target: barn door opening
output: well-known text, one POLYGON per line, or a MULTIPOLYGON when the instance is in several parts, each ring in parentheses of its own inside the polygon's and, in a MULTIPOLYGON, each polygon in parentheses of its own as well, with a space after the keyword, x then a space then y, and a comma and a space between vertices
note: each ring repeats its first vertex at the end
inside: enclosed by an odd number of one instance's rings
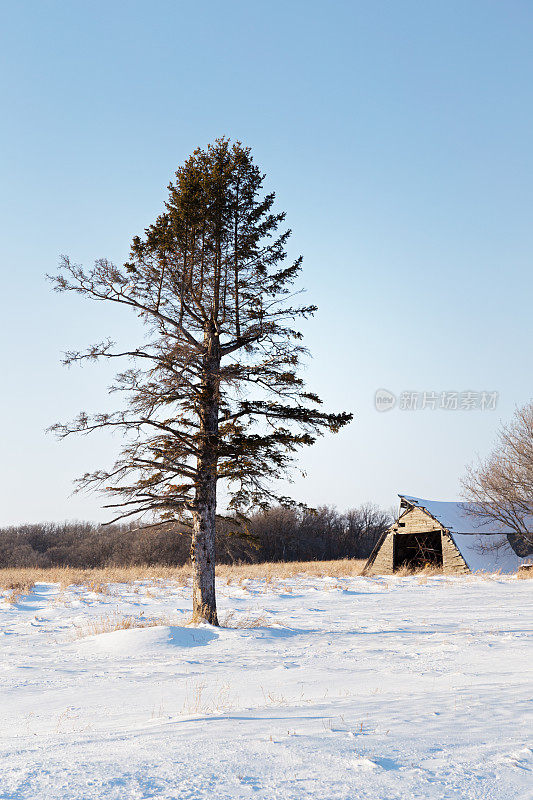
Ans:
POLYGON ((436 567, 442 567, 442 540, 440 532, 429 532, 427 533, 405 534, 396 534, 394 537, 394 570, 406 567, 413 570, 422 569, 427 566, 436 567))

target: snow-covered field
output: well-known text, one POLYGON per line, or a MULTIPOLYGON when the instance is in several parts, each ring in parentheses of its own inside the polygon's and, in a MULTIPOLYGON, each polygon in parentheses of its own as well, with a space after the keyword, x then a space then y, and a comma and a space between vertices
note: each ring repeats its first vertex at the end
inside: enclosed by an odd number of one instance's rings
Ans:
POLYGON ((533 797, 533 769, 531 696, 531 581, 512 578, 300 578, 274 582, 251 580, 236 584, 219 583, 220 616, 230 625, 258 622, 258 628, 186 626, 191 590, 170 583, 113 585, 107 595, 43 583, 13 604, 0 600, 0 797, 4 799, 139 800, 255 798, 340 800, 453 799, 506 800, 533 797), (91 618, 99 625, 139 615, 168 619, 173 624, 84 636, 91 618))

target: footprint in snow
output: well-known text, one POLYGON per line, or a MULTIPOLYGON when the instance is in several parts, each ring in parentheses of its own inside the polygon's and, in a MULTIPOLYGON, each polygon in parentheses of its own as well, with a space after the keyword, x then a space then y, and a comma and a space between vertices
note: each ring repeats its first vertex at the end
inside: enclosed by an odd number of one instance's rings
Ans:
POLYGON ((251 787, 253 790, 258 791, 261 789, 261 784, 259 779, 255 777, 249 776, 238 776, 240 783, 251 787))
POLYGON ((510 764, 516 768, 529 772, 533 771, 533 749, 526 747, 510 753, 503 757, 502 760, 510 764))
POLYGON ((379 765, 371 759, 364 757, 357 758, 351 759, 350 764, 352 768, 363 771, 368 771, 378 769, 379 765))

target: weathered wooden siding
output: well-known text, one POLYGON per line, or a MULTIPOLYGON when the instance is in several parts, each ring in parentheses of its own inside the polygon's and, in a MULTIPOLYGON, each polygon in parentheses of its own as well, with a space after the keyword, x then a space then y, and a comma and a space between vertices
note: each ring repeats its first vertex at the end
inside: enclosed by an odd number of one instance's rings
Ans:
POLYGON ((419 533, 442 530, 442 526, 437 522, 426 512, 419 508, 415 507, 406 512, 390 529, 395 532, 408 534, 413 533, 419 533))
POLYGON ((448 533, 442 532, 443 571, 450 573, 464 574, 470 572, 469 568, 460 553, 457 547, 448 533))
POLYGON ((393 574, 394 533, 389 533, 385 538, 373 562, 365 573, 373 575, 377 574, 384 575, 393 574))

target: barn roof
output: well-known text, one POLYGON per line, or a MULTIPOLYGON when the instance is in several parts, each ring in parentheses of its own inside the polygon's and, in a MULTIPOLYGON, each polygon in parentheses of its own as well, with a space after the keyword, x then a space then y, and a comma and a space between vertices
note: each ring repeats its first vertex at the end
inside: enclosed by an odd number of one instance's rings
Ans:
POLYGON ((496 522, 489 522, 472 515, 472 503, 436 501, 400 494, 401 505, 416 507, 425 510, 445 528, 450 532, 453 540, 470 570, 491 572, 498 571, 506 573, 516 571, 520 566, 533 562, 533 556, 520 557, 510 544, 507 534, 514 533, 511 529, 496 522))
POLYGON ((474 534, 478 533, 493 534, 511 533, 513 531, 496 522, 487 522, 471 514, 473 504, 466 503, 428 500, 399 493, 400 498, 408 504, 425 510, 448 530, 464 534, 474 534))

